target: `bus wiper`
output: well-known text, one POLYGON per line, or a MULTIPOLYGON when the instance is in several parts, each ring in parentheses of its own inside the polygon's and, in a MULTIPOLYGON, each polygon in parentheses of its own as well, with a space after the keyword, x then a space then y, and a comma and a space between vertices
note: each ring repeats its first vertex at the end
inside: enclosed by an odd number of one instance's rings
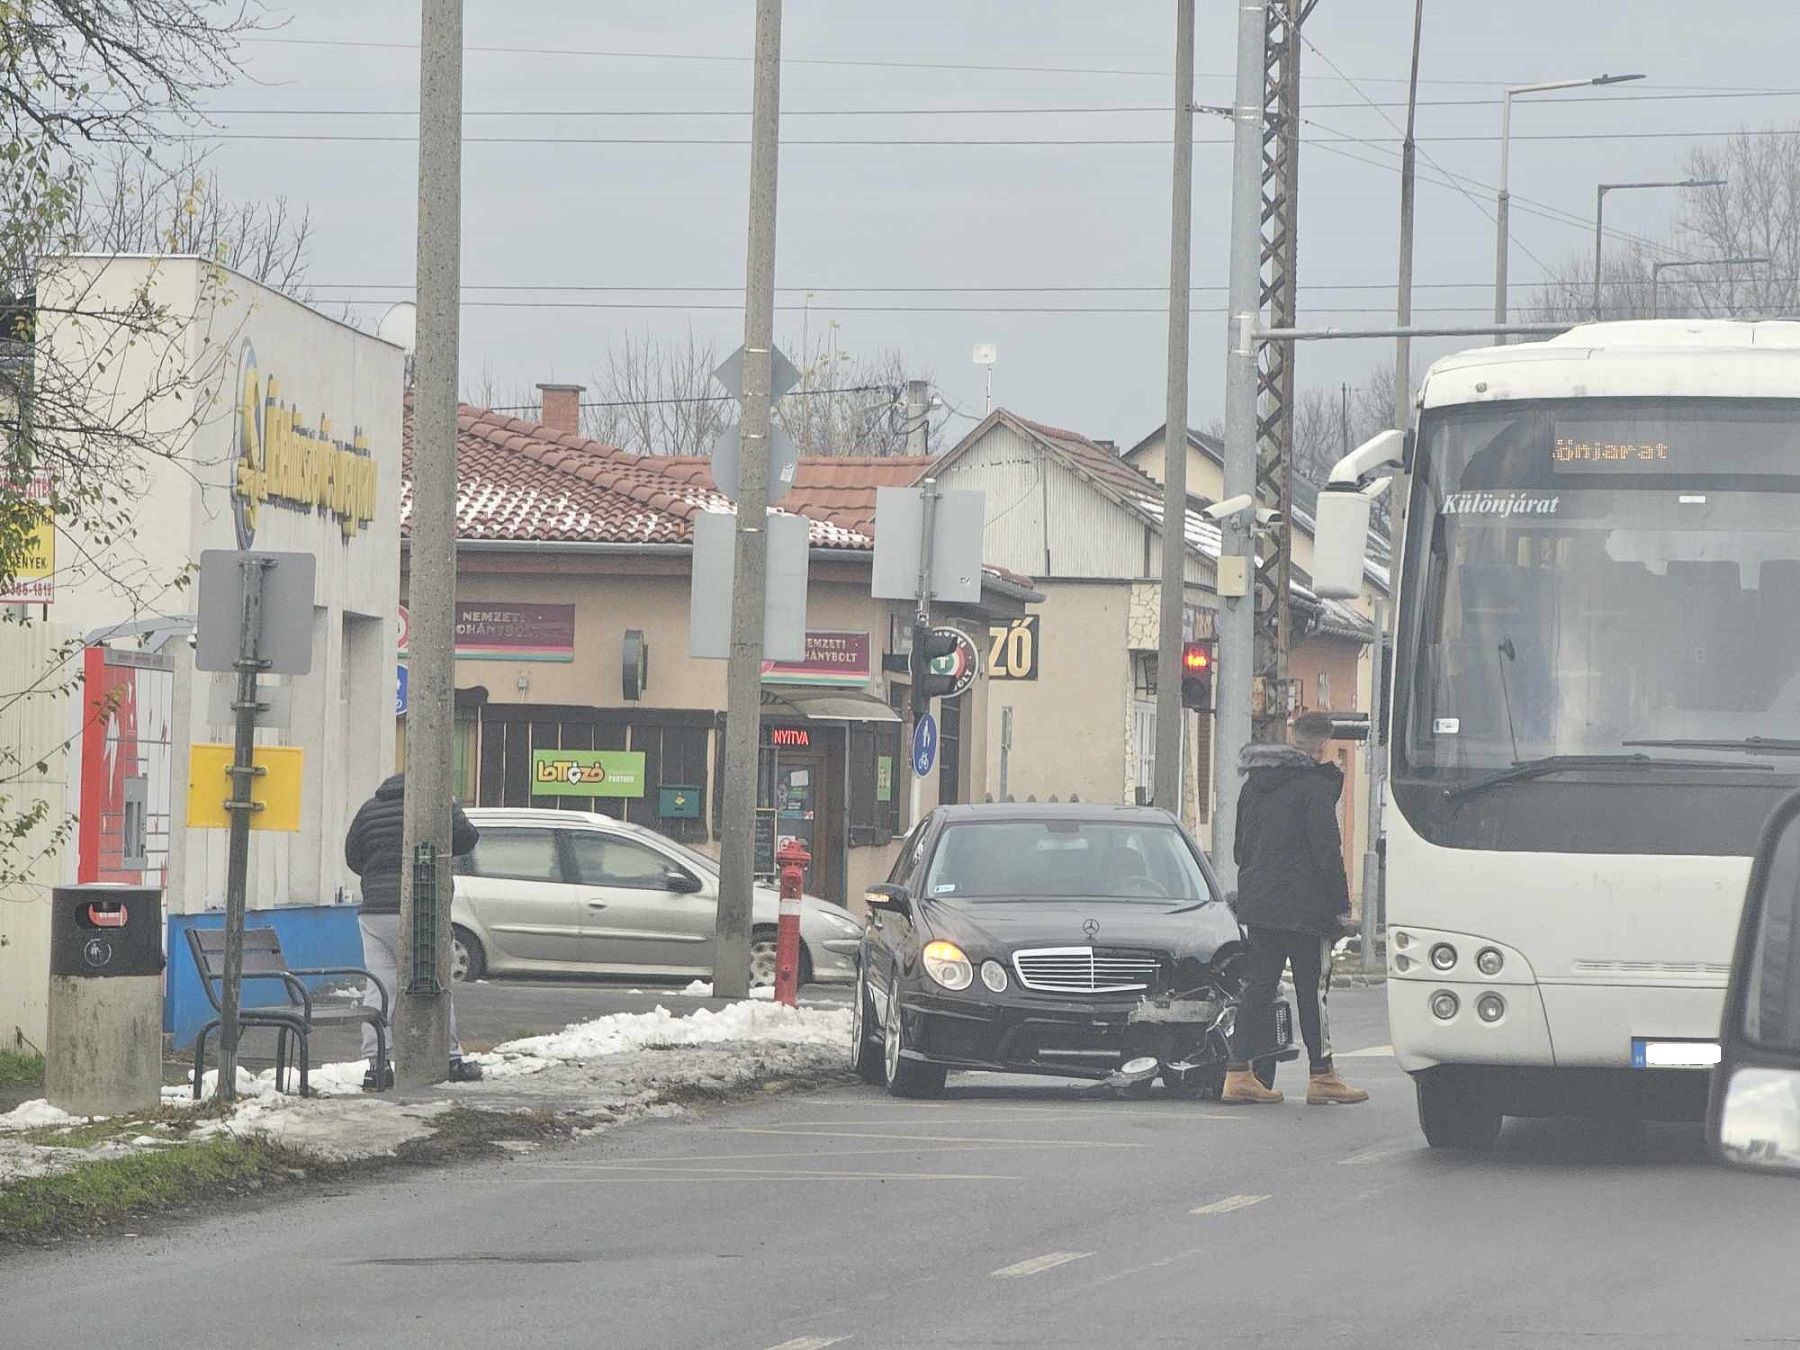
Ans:
POLYGON ((1569 754, 1548 756, 1520 762, 1511 767, 1444 791, 1445 801, 1454 801, 1500 784, 1524 781, 1560 772, 1596 768, 1623 767, 1653 767, 1659 769, 1754 770, 1769 771, 1770 765, 1727 765, 1718 761, 1659 759, 1640 753, 1629 754, 1569 754))
POLYGON ((1745 753, 1800 754, 1800 740, 1752 736, 1739 739, 1654 739, 1625 741, 1624 745, 1634 747, 1717 750, 1722 751, 1741 751, 1745 753))

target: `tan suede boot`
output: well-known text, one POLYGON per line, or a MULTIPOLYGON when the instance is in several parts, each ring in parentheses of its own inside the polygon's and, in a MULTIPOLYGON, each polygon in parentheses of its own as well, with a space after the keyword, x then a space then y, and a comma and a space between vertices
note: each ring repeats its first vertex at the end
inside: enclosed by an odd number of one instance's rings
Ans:
POLYGON ((1313 1073, 1309 1078, 1307 1100, 1308 1105, 1331 1104, 1357 1104, 1369 1100, 1369 1092, 1347 1085, 1333 1069, 1322 1073, 1313 1073))
POLYGON ((1229 1069, 1226 1075, 1220 1099, 1223 1104, 1268 1105, 1283 1103, 1284 1097, 1281 1092, 1264 1086, 1251 1070, 1229 1069))

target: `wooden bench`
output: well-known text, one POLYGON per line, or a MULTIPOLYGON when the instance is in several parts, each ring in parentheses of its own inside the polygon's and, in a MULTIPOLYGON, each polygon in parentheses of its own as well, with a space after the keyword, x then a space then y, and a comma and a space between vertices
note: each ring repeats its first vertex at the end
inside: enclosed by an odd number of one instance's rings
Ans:
MULTIPOLYGON (((389 992, 369 970, 355 967, 294 968, 287 964, 277 932, 268 926, 245 929, 242 968, 243 987, 254 981, 276 981, 283 985, 284 1001, 270 1005, 239 1008, 239 1029, 268 1028, 277 1031, 276 1084, 280 1091, 288 1064, 290 1040, 297 1041, 300 1095, 309 1096, 310 1034, 323 1027, 372 1025, 377 1039, 376 1079, 381 1082, 388 1057, 389 992), (380 1010, 338 997, 314 995, 306 980, 333 977, 358 977, 379 994, 380 1010)), ((225 935, 222 929, 187 928, 186 936, 206 994, 215 1012, 220 1014, 225 964, 225 935)), ((200 1100, 207 1039, 222 1021, 216 1016, 201 1028, 194 1045, 193 1099, 200 1100)))

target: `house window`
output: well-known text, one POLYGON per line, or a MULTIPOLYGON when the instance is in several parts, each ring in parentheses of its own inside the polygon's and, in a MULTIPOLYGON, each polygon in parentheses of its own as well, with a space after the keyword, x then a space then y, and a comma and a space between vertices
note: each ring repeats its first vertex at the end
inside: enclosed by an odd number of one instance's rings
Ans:
POLYGON ((1332 692, 1330 675, 1328 671, 1321 671, 1317 677, 1317 708, 1328 711, 1332 709, 1332 692))
POLYGON ((1134 701, 1132 717, 1132 782, 1135 800, 1140 803, 1148 803, 1153 799, 1156 759, 1157 704, 1151 699, 1140 698, 1134 701))
POLYGON ((954 804, 961 801, 961 783, 962 697, 942 700, 940 706, 939 731, 940 781, 939 800, 941 804, 954 804))

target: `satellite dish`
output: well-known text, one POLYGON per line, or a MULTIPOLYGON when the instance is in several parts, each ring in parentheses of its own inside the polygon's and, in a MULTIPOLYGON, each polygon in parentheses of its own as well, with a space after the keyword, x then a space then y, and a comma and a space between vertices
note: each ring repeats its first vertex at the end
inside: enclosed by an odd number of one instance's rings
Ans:
POLYGON ((399 302, 390 307, 379 321, 376 332, 377 337, 402 348, 408 357, 414 355, 416 346, 417 310, 413 302, 399 302))

